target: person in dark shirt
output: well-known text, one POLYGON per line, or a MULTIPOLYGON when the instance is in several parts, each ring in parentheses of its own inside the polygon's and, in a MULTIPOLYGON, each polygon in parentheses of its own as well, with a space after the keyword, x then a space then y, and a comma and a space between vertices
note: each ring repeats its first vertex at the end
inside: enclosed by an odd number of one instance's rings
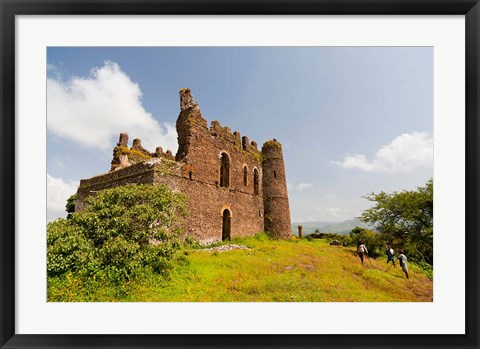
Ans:
POLYGON ((394 249, 389 245, 386 246, 387 264, 391 261, 393 265, 394 269, 395 267, 395 257, 394 253, 395 253, 394 249))

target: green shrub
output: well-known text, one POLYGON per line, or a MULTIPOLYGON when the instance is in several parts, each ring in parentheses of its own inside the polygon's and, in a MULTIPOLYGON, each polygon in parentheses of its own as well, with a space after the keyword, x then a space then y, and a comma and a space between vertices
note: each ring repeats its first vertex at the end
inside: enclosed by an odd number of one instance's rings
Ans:
POLYGON ((72 272, 81 277, 90 277, 94 275, 100 278, 108 278, 109 282, 120 283, 146 271, 165 275, 172 266, 172 262, 180 257, 179 250, 181 246, 180 237, 182 230, 182 220, 186 215, 185 200, 182 194, 175 193, 166 186, 138 185, 125 186, 101 191, 86 200, 87 205, 84 211, 72 214, 69 220, 59 219, 47 225, 47 264, 48 276, 54 276, 68 272, 72 272))
POLYGON ((412 268, 410 269, 417 271, 421 273, 427 277, 431 280, 433 280, 433 266, 427 263, 422 261, 419 261, 411 264, 412 268))
POLYGON ((76 271, 81 266, 85 266, 94 261, 93 244, 87 239, 79 228, 71 223, 70 220, 62 219, 57 220, 47 224, 47 271, 49 275, 61 274, 70 271, 76 271))
POLYGON ((367 247, 370 257, 378 257, 384 255, 385 245, 384 237, 379 233, 363 228, 359 227, 355 227, 350 233, 348 237, 342 240, 342 244, 345 246, 357 246, 359 241, 362 240, 367 247))

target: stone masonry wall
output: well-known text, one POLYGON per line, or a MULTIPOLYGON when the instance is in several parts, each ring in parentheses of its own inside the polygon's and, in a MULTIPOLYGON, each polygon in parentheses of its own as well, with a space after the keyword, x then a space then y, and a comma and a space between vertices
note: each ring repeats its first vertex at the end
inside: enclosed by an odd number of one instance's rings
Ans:
POLYGON ((122 169, 93 177, 89 179, 81 179, 77 194, 77 203, 76 201, 75 211, 82 211, 85 206, 85 200, 88 196, 93 195, 98 191, 124 185, 133 183, 140 184, 152 184, 154 180, 154 167, 147 162, 142 162, 122 169))
MULTIPOLYGON (((225 208, 229 209, 231 213, 231 237, 251 235, 264 230, 264 219, 262 189, 262 156, 255 142, 249 142, 247 137, 241 137, 239 132, 233 132, 227 127, 222 127, 218 121, 214 121, 207 128, 207 122, 201 114, 198 104, 194 102, 188 89, 180 92, 182 110, 176 123, 179 145, 179 149, 176 157, 177 161, 181 161, 185 164, 183 177, 189 180, 189 184, 178 184, 179 190, 183 192, 190 198, 191 216, 191 234, 203 240, 216 241, 221 240, 222 228, 222 215, 225 208), (222 187, 220 181, 222 154, 227 154, 229 161, 229 187, 222 187), (254 169, 258 170, 258 193, 254 194, 254 169), (246 182, 244 172, 246 167, 246 182)), ((166 180, 156 177, 156 182, 163 182, 166 180)))
POLYGON ((186 221, 185 228, 185 234, 191 236, 205 244, 222 240, 222 215, 224 209, 229 209, 231 213, 231 230, 230 234, 231 238, 252 235, 263 230, 263 198, 261 197, 206 183, 197 179, 189 179, 187 176, 165 175, 159 171, 155 173, 154 184, 166 184, 174 190, 177 190, 185 194, 187 198, 187 205, 190 214, 186 221))

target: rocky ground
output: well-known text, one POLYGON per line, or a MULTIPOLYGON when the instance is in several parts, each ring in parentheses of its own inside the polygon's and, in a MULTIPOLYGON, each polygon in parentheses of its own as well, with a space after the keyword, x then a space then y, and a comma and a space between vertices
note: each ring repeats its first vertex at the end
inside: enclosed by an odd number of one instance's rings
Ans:
POLYGON ((224 252, 233 250, 237 249, 242 250, 250 250, 252 249, 246 246, 233 244, 228 244, 226 245, 222 245, 204 249, 204 251, 213 251, 224 252))

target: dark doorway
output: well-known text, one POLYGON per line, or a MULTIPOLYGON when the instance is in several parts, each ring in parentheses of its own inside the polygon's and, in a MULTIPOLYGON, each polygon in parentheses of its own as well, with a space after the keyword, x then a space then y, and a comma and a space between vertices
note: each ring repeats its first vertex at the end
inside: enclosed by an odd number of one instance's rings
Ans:
POLYGON ((228 156, 226 153, 222 153, 221 158, 220 178, 220 186, 223 187, 229 187, 229 171, 230 161, 228 156))
POLYGON ((230 240, 231 234, 231 214, 229 210, 227 209, 226 208, 223 212, 223 216, 222 235, 222 241, 229 240, 230 240))

